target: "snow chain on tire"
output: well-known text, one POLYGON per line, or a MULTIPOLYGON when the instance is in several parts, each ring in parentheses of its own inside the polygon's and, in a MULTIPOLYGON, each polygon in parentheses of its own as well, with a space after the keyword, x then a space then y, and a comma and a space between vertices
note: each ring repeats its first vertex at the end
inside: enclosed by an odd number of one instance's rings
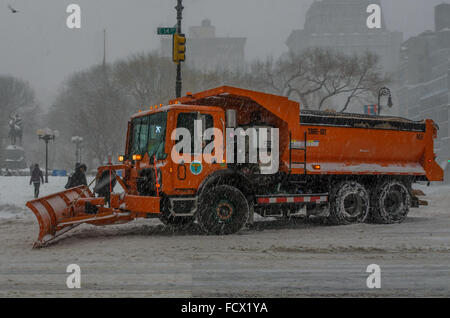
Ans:
POLYGON ((374 222, 384 224, 400 223, 404 221, 408 215, 411 202, 411 198, 407 187, 401 182, 397 180, 390 180, 382 183, 378 186, 372 198, 372 218, 374 222))
POLYGON ((242 229, 248 220, 249 212, 249 206, 246 198, 241 191, 234 187, 227 185, 217 185, 205 191, 201 196, 197 213, 197 220, 202 229, 207 233, 216 235, 229 234, 233 234, 242 229))
POLYGON ((370 212, 370 197, 367 191, 363 185, 355 181, 345 181, 335 184, 331 192, 330 209, 330 215, 329 219, 332 224, 341 225, 345 225, 365 222, 370 212))

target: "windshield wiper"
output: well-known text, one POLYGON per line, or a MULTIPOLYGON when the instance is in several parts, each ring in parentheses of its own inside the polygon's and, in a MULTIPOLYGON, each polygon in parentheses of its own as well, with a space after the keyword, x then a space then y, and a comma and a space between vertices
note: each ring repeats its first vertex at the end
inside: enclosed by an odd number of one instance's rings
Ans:
POLYGON ((139 128, 138 132, 136 133, 138 134, 137 141, 137 145, 135 145, 137 149, 133 149, 136 151, 139 151, 141 154, 140 149, 141 135, 142 123, 142 119, 140 119, 139 128))
POLYGON ((156 155, 159 149, 163 143, 164 142, 164 138, 162 138, 158 144, 157 147, 153 148, 155 149, 149 157, 152 162, 153 159, 153 162, 156 161, 156 155))

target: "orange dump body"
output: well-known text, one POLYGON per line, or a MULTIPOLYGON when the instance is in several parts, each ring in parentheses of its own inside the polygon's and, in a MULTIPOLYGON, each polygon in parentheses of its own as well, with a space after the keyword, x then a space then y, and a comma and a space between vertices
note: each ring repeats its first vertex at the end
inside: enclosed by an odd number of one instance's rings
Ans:
MULTIPOLYGON (((437 132, 432 120, 428 120, 423 125, 424 130, 405 131, 388 128, 373 129, 369 128, 347 128, 328 126, 302 125, 300 131, 293 135, 296 141, 304 139, 304 133, 306 129, 307 157, 307 173, 312 174, 361 174, 426 176, 429 181, 443 181, 443 172, 436 162, 433 147, 433 136, 437 132)), ((301 161, 302 156, 301 151, 292 150, 292 161, 301 161)), ((294 172, 302 173, 304 168, 297 165, 292 168, 294 172)))

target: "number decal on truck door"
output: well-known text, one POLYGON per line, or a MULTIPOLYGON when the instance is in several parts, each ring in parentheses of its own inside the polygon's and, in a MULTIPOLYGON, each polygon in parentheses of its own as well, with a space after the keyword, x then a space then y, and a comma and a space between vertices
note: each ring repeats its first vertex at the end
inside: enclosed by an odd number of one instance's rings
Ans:
POLYGON ((311 135, 320 135, 324 136, 327 135, 327 129, 321 128, 323 129, 315 128, 308 128, 308 134, 311 135))

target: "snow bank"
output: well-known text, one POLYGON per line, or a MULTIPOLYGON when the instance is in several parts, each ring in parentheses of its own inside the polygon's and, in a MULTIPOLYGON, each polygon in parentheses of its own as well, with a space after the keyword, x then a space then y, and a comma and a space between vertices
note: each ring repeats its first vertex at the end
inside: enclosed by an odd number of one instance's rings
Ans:
MULTIPOLYGON (((29 184, 30 177, 16 176, 8 177, 0 176, 0 220, 23 219, 30 219, 34 218, 33 213, 25 206, 26 202, 34 199, 34 186, 29 184)), ((49 184, 41 184, 40 192, 40 196, 45 196, 57 192, 63 191, 68 177, 49 177, 49 184)))

